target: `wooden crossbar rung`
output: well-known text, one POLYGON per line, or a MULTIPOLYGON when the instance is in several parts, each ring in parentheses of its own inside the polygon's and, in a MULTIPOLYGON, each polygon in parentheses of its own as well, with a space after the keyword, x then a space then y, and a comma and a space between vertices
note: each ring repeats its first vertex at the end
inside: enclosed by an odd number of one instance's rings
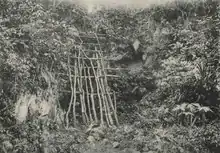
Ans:
MULTIPOLYGON (((81 67, 83 69, 93 69, 91 68, 97 69, 104 70, 102 69, 107 70, 112 70, 119 71, 124 70, 128 70, 130 69, 122 68, 107 68, 93 67, 81 67)), ((79 68, 79 67, 73 66, 69 66, 72 68, 79 68)))
POLYGON ((102 36, 106 36, 106 34, 95 33, 91 32, 78 32, 79 34, 90 35, 97 35, 97 37, 102 36))
MULTIPOLYGON (((118 93, 115 92, 111 92, 107 93, 103 93, 103 95, 107 95, 108 94, 113 95, 118 93)), ((96 93, 90 93, 84 92, 85 95, 99 95, 96 93)), ((67 90, 60 90, 60 92, 71 93, 71 91, 67 90)), ((83 94, 83 92, 78 92, 80 91, 76 92, 76 94, 83 94)))
POLYGON ((113 61, 115 60, 104 58, 92 58, 88 57, 90 58, 82 57, 77 57, 71 56, 71 58, 77 59, 81 59, 94 60, 102 60, 109 61, 113 61))
MULTIPOLYGON (((99 53, 100 52, 101 53, 106 51, 100 50, 94 50, 86 49, 82 49, 82 51, 87 52, 92 52, 99 53)), ((77 50, 78 50, 78 49, 77 48, 77 50)))
MULTIPOLYGON (((95 78, 95 76, 79 76, 71 75, 71 77, 84 78, 95 78)), ((97 76, 97 78, 110 77, 118 77, 120 76, 114 75, 105 75, 107 76, 102 75, 104 76, 97 76)), ((57 73, 59 74, 57 75, 68 76, 68 74, 61 73, 57 73)))
POLYGON ((85 35, 81 35, 78 37, 83 38, 96 39, 100 40, 101 39, 106 39, 106 37, 102 36, 97 37, 93 36, 85 36, 87 35, 83 36, 85 35))
POLYGON ((82 45, 96 45, 98 46, 104 44, 106 43, 88 43, 82 42, 83 43, 78 42, 75 42, 75 44, 82 45))

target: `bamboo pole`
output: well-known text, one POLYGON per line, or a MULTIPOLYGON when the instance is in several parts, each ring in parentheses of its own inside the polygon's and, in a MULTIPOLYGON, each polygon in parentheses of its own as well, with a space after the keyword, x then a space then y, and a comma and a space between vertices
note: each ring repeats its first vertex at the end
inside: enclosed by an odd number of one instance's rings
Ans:
MULTIPOLYGON (((94 95, 94 91, 91 78, 89 78, 89 80, 91 91, 90 98, 91 96, 92 108, 95 120, 95 122, 98 122, 98 120, 96 111, 95 106, 94 95)), ((88 76, 91 76, 89 69, 88 70, 88 76)))
MULTIPOLYGON (((75 92, 76 88, 76 77, 74 77, 74 82, 72 82, 72 78, 70 64, 70 60, 68 57, 68 66, 69 78, 71 89, 71 97, 68 109, 66 113, 66 125, 67 129, 69 126, 69 114, 72 106, 73 104, 73 108, 75 111, 74 107, 75 109, 76 98, 76 94, 75 96, 76 90, 75 92)), ((75 116, 76 118, 75 114, 73 114, 74 118, 74 126, 75 124, 75 116)), ((74 69, 74 73, 75 71, 74 75, 76 76, 76 69, 74 69)), ((76 61, 74 61, 75 63, 76 65, 76 61)))
POLYGON ((95 78, 96 85, 97 89, 96 88, 97 92, 98 98, 100 110, 100 120, 101 124, 104 124, 103 117, 102 103, 100 102, 102 101, 101 98, 100 93, 99 89, 100 91, 99 86, 98 80, 99 76, 98 77, 97 73, 94 68, 94 64, 93 63, 91 59, 90 61, 90 58, 84 53, 86 52, 83 52, 85 57, 88 59, 89 59, 91 68, 92 68, 93 74, 95 78))
POLYGON ((83 88, 82 79, 82 67, 80 58, 81 56, 81 52, 79 49, 78 60, 78 66, 79 74, 80 78, 79 76, 78 81, 79 89, 82 94, 80 94, 81 111, 82 115, 83 121, 85 124, 88 124, 88 117, 85 104, 85 92, 83 88))
MULTIPOLYGON (((100 79, 98 79, 98 77, 97 78, 97 89, 98 87, 101 92, 102 101, 101 99, 100 103, 99 101, 101 109, 99 110, 102 110, 102 114, 103 112, 103 107, 105 112, 106 112, 106 108, 105 110, 106 107, 105 102, 106 104, 106 99, 104 94, 103 93, 102 84, 101 86, 100 79)), ((108 127, 110 123, 109 124, 109 119, 107 113, 105 113, 106 120, 108 127)), ((100 68, 98 68, 97 71, 97 76, 99 76, 100 74, 101 76, 99 69, 100 68)), ((98 62, 99 63, 97 60, 97 67, 98 67, 100 67, 99 66, 98 62)), ((105 123, 103 122, 104 123, 100 125, 102 125, 105 123)), ((101 119, 104 120, 104 118, 101 119)))
MULTIPOLYGON (((85 99, 85 92, 83 88, 83 80, 81 77, 81 87, 83 91, 83 102, 84 112, 83 112, 85 116, 86 122, 87 125, 90 121, 89 120, 89 118, 87 113, 87 109, 85 99)), ((81 75, 82 73, 82 68, 81 70, 81 75)))
MULTIPOLYGON (((91 109, 91 106, 89 94, 88 81, 85 77, 84 82, 85 80, 85 86, 86 90, 85 88, 86 92, 86 98, 88 109, 89 115, 89 119, 90 123, 94 121, 93 120, 91 109)), ((84 75, 86 75, 87 74, 86 69, 83 69, 84 75)), ((86 66, 85 62, 83 60, 83 65, 86 66)))
MULTIPOLYGON (((107 94, 107 98, 108 97, 111 108, 112 108, 116 123, 116 125, 120 125, 119 124, 117 116, 117 113, 115 112, 117 112, 114 108, 112 100, 110 95, 111 94, 107 94)), ((105 73, 104 66, 104 62, 102 58, 101 61, 101 65, 103 69, 102 68, 105 77, 104 82, 105 80, 105 85, 108 87, 107 78, 106 71, 105 73)), ((96 36, 99 46, 99 47, 101 51, 101 46, 98 39, 97 34, 96 36)), ((99 51, 99 56, 102 57, 101 53, 99 51)), ((107 93, 108 93, 108 88, 106 88, 105 89, 107 93)))
MULTIPOLYGON (((116 125, 119 125, 117 115, 115 110, 113 104, 111 97, 108 91, 108 85, 107 80, 107 76, 105 76, 104 82, 106 86, 105 91, 106 89, 107 96, 109 100, 110 105, 112 109, 115 119, 116 123, 116 125)), ((103 68, 104 66, 103 60, 102 59, 102 63, 101 61, 102 65, 103 68)), ((103 71, 105 75, 106 75, 105 71, 103 71)))
POLYGON ((115 114, 117 114, 117 101, 115 92, 113 92, 114 104, 115 107, 114 108, 115 114))
MULTIPOLYGON (((107 107, 109 106, 107 106, 108 102, 106 98, 106 93, 104 91, 104 87, 105 89, 102 79, 100 79, 100 85, 101 83, 100 88, 102 93, 103 101, 102 100, 103 104, 105 113, 107 125, 110 126, 108 125, 112 124, 112 120, 110 115, 109 117, 109 112, 107 107)), ((97 64, 98 69, 97 70, 100 75, 101 75, 100 63, 98 61, 97 64)), ((97 53, 96 56, 98 56, 97 53)))

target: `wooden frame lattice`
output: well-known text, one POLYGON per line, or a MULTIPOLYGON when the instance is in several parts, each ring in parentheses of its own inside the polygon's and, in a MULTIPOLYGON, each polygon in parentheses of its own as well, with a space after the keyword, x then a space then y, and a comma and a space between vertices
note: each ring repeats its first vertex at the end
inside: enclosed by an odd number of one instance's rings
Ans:
MULTIPOLYGON (((77 120, 77 114, 82 119, 83 123, 87 125, 94 122, 102 125, 107 124, 107 126, 118 125, 117 110, 116 101, 116 97, 115 92, 111 91, 108 85, 108 77, 118 77, 115 75, 108 74, 108 70, 117 70, 106 66, 107 60, 103 58, 103 52, 101 48, 101 44, 99 41, 98 35, 94 34, 84 34, 84 36, 79 37, 79 41, 76 46, 73 52, 68 54, 68 58, 67 62, 68 68, 68 76, 70 84, 70 91, 63 91, 71 93, 71 96, 67 112, 65 118, 66 122, 66 126, 69 127, 70 121, 73 121, 73 125, 76 126, 77 120), (91 48, 89 44, 94 44, 91 48), (76 110, 80 108, 80 112, 76 110), (81 40, 84 38, 86 40, 81 40), (92 41, 94 43, 89 43, 92 41)), ((60 75, 65 75, 64 73, 60 75)))

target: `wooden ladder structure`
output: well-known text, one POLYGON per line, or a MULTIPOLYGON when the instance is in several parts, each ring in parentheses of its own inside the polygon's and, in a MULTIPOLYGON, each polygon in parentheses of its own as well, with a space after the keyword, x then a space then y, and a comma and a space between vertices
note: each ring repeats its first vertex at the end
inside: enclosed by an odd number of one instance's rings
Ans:
POLYGON ((118 125, 117 111, 116 100, 116 96, 114 92, 109 89, 108 82, 108 77, 117 77, 116 75, 112 75, 108 74, 109 70, 115 70, 107 66, 108 60, 103 58, 103 52, 101 45, 101 39, 105 39, 104 35, 91 34, 85 33, 81 33, 76 41, 76 45, 68 57, 67 63, 68 67, 68 76, 70 84, 70 90, 71 96, 68 109, 65 118, 67 127, 69 126, 70 116, 72 117, 73 125, 76 126, 77 116, 80 113, 78 116, 83 122, 83 123, 87 125, 95 122, 101 125, 107 124, 107 126, 118 125), (80 111, 76 111, 80 109, 80 111))

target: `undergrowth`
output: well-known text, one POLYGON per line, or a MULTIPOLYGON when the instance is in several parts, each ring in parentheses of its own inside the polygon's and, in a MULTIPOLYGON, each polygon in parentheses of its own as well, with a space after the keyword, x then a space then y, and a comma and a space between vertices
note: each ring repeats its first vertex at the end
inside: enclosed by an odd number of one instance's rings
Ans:
POLYGON ((63 2, 54 7, 54 3, 47 1, 43 2, 19 0, 15 1, 3 0, 0 4, 0 88, 0 152, 25 153, 33 152, 58 153, 64 152, 77 153, 83 152, 136 153, 159 153, 163 152, 180 153, 218 153, 220 149, 219 117, 220 109, 219 93, 220 89, 219 64, 219 1, 176 2, 170 6, 157 6, 140 10, 122 9, 102 9, 93 14, 87 14, 83 8, 63 2), (66 129, 64 119, 70 100, 70 94, 63 94, 62 91, 68 89, 70 85, 66 78, 59 75, 67 71, 66 54, 73 49, 78 32, 96 32, 106 35, 108 41, 102 48, 109 51, 105 57, 114 57, 115 61, 111 64, 123 68, 128 67, 127 71, 119 71, 120 78, 109 80, 109 85, 117 95, 117 112, 119 116, 120 123, 118 127, 109 127, 101 126, 91 123, 90 127, 81 125, 66 129))

